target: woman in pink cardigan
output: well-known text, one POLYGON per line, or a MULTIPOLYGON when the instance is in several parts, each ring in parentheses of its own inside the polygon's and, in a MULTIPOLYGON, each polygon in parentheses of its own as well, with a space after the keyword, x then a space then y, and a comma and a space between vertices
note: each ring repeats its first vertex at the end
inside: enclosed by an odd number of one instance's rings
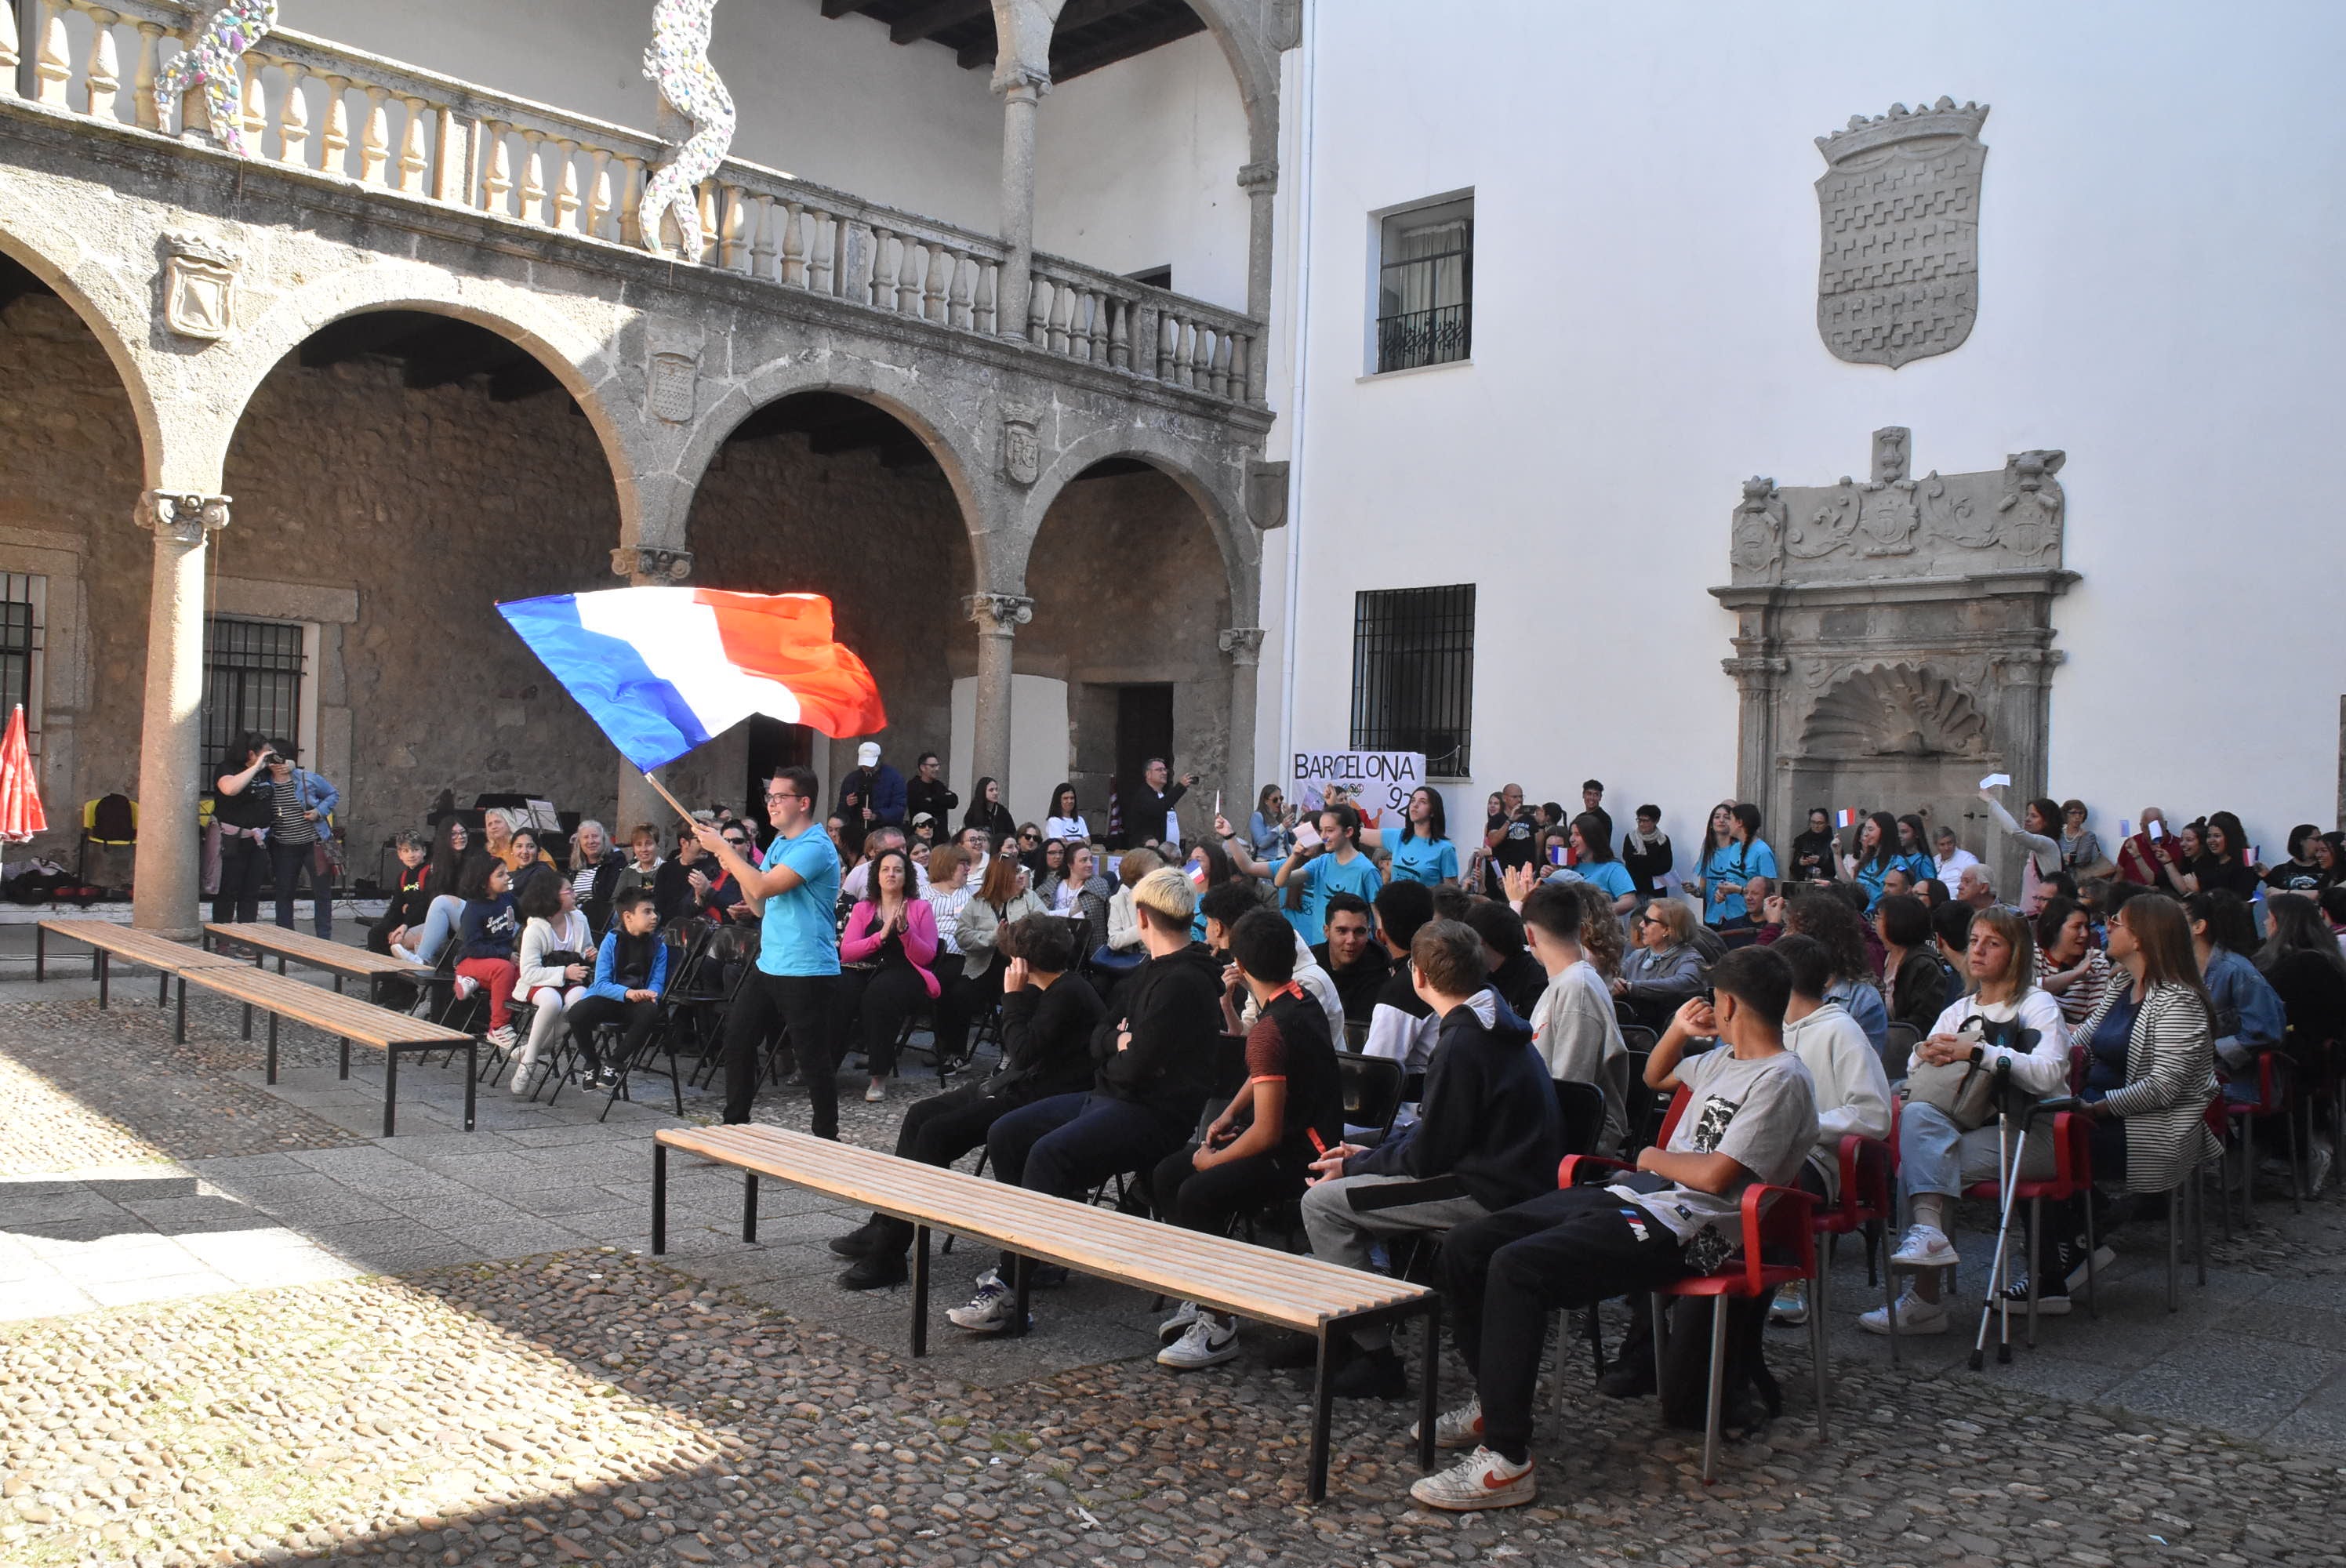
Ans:
POLYGON ((905 1021, 925 1003, 936 1000, 941 987, 932 970, 939 945, 933 912, 917 892, 914 866, 903 847, 882 850, 873 861, 868 898, 855 904, 840 942, 842 972, 837 997, 841 1058, 852 1045, 852 1032, 859 1028, 871 1077, 864 1099, 875 1103, 885 1098, 885 1080, 894 1071, 896 1043, 905 1021))

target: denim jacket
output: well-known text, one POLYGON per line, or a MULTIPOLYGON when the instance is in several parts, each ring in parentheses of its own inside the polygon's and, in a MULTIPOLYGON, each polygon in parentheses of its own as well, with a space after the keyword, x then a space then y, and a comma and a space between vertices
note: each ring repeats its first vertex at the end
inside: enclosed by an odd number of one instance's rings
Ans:
POLYGON ((295 767, 287 786, 295 790, 304 810, 314 810, 319 813, 318 829, 321 837, 326 836, 330 830, 326 820, 331 817, 339 802, 339 790, 323 776, 295 767))

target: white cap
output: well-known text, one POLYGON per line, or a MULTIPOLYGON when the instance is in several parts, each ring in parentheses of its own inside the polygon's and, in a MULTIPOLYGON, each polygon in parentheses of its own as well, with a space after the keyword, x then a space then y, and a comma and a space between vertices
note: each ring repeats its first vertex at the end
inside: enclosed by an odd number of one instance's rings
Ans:
POLYGON ((877 742, 866 741, 860 746, 857 754, 860 766, 870 767, 877 763, 881 755, 881 748, 877 742))

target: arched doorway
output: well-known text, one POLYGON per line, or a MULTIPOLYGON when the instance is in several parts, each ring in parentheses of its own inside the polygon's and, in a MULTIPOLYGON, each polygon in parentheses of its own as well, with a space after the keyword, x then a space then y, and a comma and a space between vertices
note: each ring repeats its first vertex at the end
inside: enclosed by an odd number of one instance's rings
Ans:
MULTIPOLYGON (((878 736, 886 761, 911 779, 922 751, 954 755, 955 682, 974 673, 976 636, 962 606, 975 578, 968 530, 959 498, 935 453, 935 440, 874 400, 821 387, 795 392, 757 407, 734 425, 709 463, 695 493, 687 533, 696 585, 753 592, 814 592, 831 598, 838 638, 867 662, 879 685, 891 722, 878 736)), ((750 783, 754 773, 801 762, 816 769, 828 797, 854 761, 855 738, 831 741, 804 730, 756 719, 672 767, 669 782, 688 801, 762 809, 750 783)), ((969 780, 947 771, 948 781, 967 805, 969 780)))
POLYGON ((498 600, 614 586, 609 553, 620 532, 616 487, 603 445, 552 367, 499 331, 439 312, 395 307, 342 316, 313 331, 260 380, 238 422, 224 469, 236 522, 218 537, 209 593, 204 765, 212 768, 221 738, 239 727, 291 731, 308 761, 339 786, 353 878, 376 874, 387 834, 423 822, 444 795, 464 808, 484 794, 547 800, 562 812, 607 819, 618 765, 611 747, 495 613, 498 600))
POLYGON ((1041 820, 1057 778, 1070 779, 1096 833, 1108 832, 1110 799, 1117 780, 1135 776, 1148 756, 1167 756, 1176 775, 1196 772, 1201 783, 1179 806, 1185 840, 1209 830, 1218 791, 1226 809, 1250 804, 1229 797, 1230 677, 1219 638, 1229 623, 1229 575, 1209 520, 1197 500, 1166 472, 1135 456, 1103 458, 1080 472, 1051 500, 1027 559, 1025 581, 1035 612, 1016 640, 1018 737, 1014 739, 1015 815, 1041 820), (1034 736, 1048 728, 1054 696, 1064 713, 1065 749, 1057 759, 1034 754, 1034 736), (1038 721, 1030 711, 1039 703, 1047 715, 1038 721))

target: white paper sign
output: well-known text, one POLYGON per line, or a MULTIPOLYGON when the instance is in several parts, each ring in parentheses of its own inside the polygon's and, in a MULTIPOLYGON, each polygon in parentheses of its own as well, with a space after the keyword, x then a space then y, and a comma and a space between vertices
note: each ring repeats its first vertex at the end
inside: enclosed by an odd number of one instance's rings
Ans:
POLYGON ((1288 779, 1287 797, 1305 813, 1316 813, 1326 805, 1331 789, 1341 790, 1361 812, 1363 828, 1380 828, 1387 812, 1404 821, 1409 797, 1426 780, 1425 761, 1423 752, 1321 750, 1292 753, 1288 779))
POLYGON ((1982 779, 1979 787, 1982 790, 2001 787, 2009 787, 2012 782, 2010 776, 2003 773, 1994 773, 1982 779))

